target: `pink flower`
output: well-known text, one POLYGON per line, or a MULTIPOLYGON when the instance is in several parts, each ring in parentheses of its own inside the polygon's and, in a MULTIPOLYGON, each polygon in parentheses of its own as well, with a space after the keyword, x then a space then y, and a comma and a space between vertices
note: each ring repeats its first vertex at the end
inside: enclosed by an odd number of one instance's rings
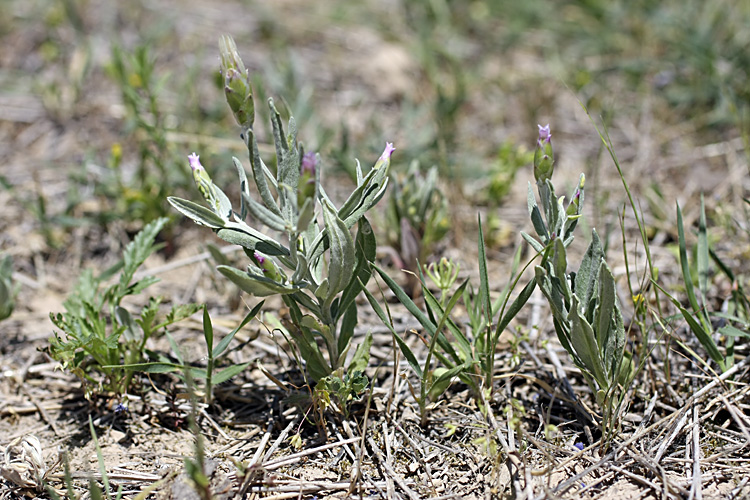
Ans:
POLYGON ((189 163, 191 168, 194 172, 199 172, 203 170, 205 170, 204 169, 199 159, 199 155, 193 152, 192 154, 188 156, 189 163))

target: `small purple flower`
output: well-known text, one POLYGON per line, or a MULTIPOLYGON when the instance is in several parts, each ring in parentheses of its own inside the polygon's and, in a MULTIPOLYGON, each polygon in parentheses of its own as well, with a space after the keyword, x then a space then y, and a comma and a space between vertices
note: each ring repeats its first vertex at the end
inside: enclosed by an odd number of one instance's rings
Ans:
POLYGON ((303 155, 301 169, 301 174, 308 174, 312 177, 316 176, 315 175, 317 164, 317 155, 313 152, 308 152, 303 155))
POLYGON ((301 207, 305 200, 316 196, 316 182, 317 174, 316 172, 319 159, 317 154, 313 152, 308 152, 303 155, 300 168, 300 177, 298 187, 298 204, 301 207))
POLYGON ((582 442, 578 442, 574 444, 574 448, 578 450, 578 451, 582 451, 584 449, 584 445, 582 442))
POLYGON ((544 182, 552 177, 554 165, 553 151, 551 141, 551 133, 549 123, 545 126, 538 125, 539 133, 534 158, 534 175, 537 182, 544 182))
POLYGON ((188 156, 189 163, 191 168, 194 172, 204 170, 204 169, 199 159, 199 155, 193 152, 192 154, 188 156))
POLYGON ((383 152, 379 158, 376 162, 373 168, 376 169, 386 166, 385 167, 389 166, 391 156, 393 152, 396 148, 392 145, 394 144, 386 141, 386 146, 383 152))
POLYGON ((545 126, 538 125, 539 131, 538 145, 542 148, 544 143, 549 143, 551 140, 551 136, 550 125, 548 124, 545 126))

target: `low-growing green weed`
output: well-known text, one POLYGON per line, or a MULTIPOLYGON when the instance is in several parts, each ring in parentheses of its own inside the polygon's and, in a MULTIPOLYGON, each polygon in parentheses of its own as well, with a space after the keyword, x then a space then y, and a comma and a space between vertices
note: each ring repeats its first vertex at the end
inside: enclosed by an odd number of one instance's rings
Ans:
POLYGON ((136 319, 121 303, 126 296, 138 294, 159 280, 154 277, 135 278, 136 271, 142 264, 159 246, 154 244, 155 237, 168 221, 165 217, 149 223, 126 247, 120 262, 97 277, 91 270, 84 271, 73 292, 64 303, 66 313, 50 314, 51 321, 63 333, 54 332, 48 351, 52 358, 59 361, 81 379, 88 398, 95 392, 110 391, 118 395, 126 394, 131 388, 132 374, 121 366, 143 362, 148 339, 168 326, 193 314, 199 310, 199 306, 195 304, 173 306, 164 318, 158 319, 161 298, 151 298, 136 319), (118 281, 102 290, 104 282, 119 272, 118 281))
POLYGON ((245 317, 238 326, 223 338, 215 347, 213 327, 206 305, 204 306, 203 317, 203 330, 207 353, 207 368, 200 368, 191 366, 184 361, 183 355, 179 346, 167 331, 166 336, 179 363, 174 363, 161 356, 159 361, 124 365, 121 367, 126 370, 148 373, 168 373, 172 372, 183 373, 188 369, 192 379, 198 379, 203 381, 205 385, 204 394, 204 402, 210 406, 213 401, 213 393, 215 385, 223 383, 246 369, 252 362, 248 362, 231 365, 214 373, 218 368, 217 363, 223 355, 228 353, 227 348, 237 332, 255 317, 265 303, 261 300, 245 317))
POLYGON ((115 144, 108 166, 109 176, 96 184, 96 193, 106 200, 115 200, 115 205, 103 217, 147 222, 168 215, 168 207, 164 202, 168 194, 186 190, 190 184, 190 176, 178 164, 173 146, 167 138, 168 129, 167 117, 160 100, 163 87, 170 76, 166 74, 158 74, 155 59, 147 44, 135 48, 132 54, 125 53, 121 47, 115 45, 112 50, 112 59, 108 72, 119 87, 127 115, 126 130, 130 132, 138 145, 138 164, 133 176, 124 176, 122 147, 115 144))

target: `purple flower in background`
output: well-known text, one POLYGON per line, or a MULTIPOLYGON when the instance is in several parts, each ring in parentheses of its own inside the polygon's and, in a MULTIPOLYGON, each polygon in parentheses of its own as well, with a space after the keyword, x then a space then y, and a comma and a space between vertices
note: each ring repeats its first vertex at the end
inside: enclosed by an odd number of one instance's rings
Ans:
POLYGON ((301 175, 307 174, 313 177, 315 176, 316 169, 317 163, 317 155, 313 152, 308 152, 303 155, 301 169, 301 175))
POLYGON ((539 133, 534 158, 534 175, 537 182, 544 182, 552 177, 554 166, 553 149, 552 151, 550 124, 545 126, 538 125, 539 133))
POLYGON ((299 184, 298 191, 298 203, 300 208, 307 198, 313 198, 316 194, 316 188, 317 170, 319 159, 318 155, 313 152, 308 152, 303 155, 301 163, 299 184))

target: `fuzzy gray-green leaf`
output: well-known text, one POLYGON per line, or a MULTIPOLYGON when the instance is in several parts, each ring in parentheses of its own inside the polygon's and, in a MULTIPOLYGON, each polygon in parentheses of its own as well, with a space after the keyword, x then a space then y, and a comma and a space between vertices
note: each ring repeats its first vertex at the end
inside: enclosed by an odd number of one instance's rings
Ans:
POLYGON ((290 294, 299 290, 299 287, 284 286, 260 275, 255 275, 248 272, 239 270, 230 266, 218 266, 217 270, 244 291, 255 296, 262 297, 277 294, 290 294))
POLYGON ((216 232, 218 236, 229 243, 236 244, 252 251, 257 250, 265 254, 273 256, 288 256, 290 251, 274 240, 243 223, 229 222, 224 225, 224 228, 216 232))
POLYGON ((224 227, 225 221, 210 209, 191 201, 175 197, 168 197, 168 202, 178 211, 198 224, 206 226, 214 229, 218 229, 224 227))
POLYGON ((280 232, 284 231, 286 226, 284 220, 260 203, 259 203, 247 194, 242 192, 243 210, 247 212, 264 224, 270 228, 280 232))
POLYGON ((582 368, 589 372, 596 381, 599 387, 606 390, 608 387, 608 381, 592 327, 581 314, 577 297, 573 295, 571 309, 568 315, 568 321, 571 327, 570 337, 571 345, 584 366, 582 368))
POLYGON ((324 222, 328 233, 330 254, 328 273, 329 286, 328 301, 334 296, 344 289, 352 278, 354 269, 356 263, 354 243, 350 231, 337 214, 335 208, 326 202, 323 206, 324 222))
POLYGON ((604 258, 604 254, 599 237, 595 230, 592 230, 592 240, 581 262, 578 273, 576 275, 574 292, 582 302, 584 308, 588 308, 597 288, 596 283, 600 265, 604 258))

